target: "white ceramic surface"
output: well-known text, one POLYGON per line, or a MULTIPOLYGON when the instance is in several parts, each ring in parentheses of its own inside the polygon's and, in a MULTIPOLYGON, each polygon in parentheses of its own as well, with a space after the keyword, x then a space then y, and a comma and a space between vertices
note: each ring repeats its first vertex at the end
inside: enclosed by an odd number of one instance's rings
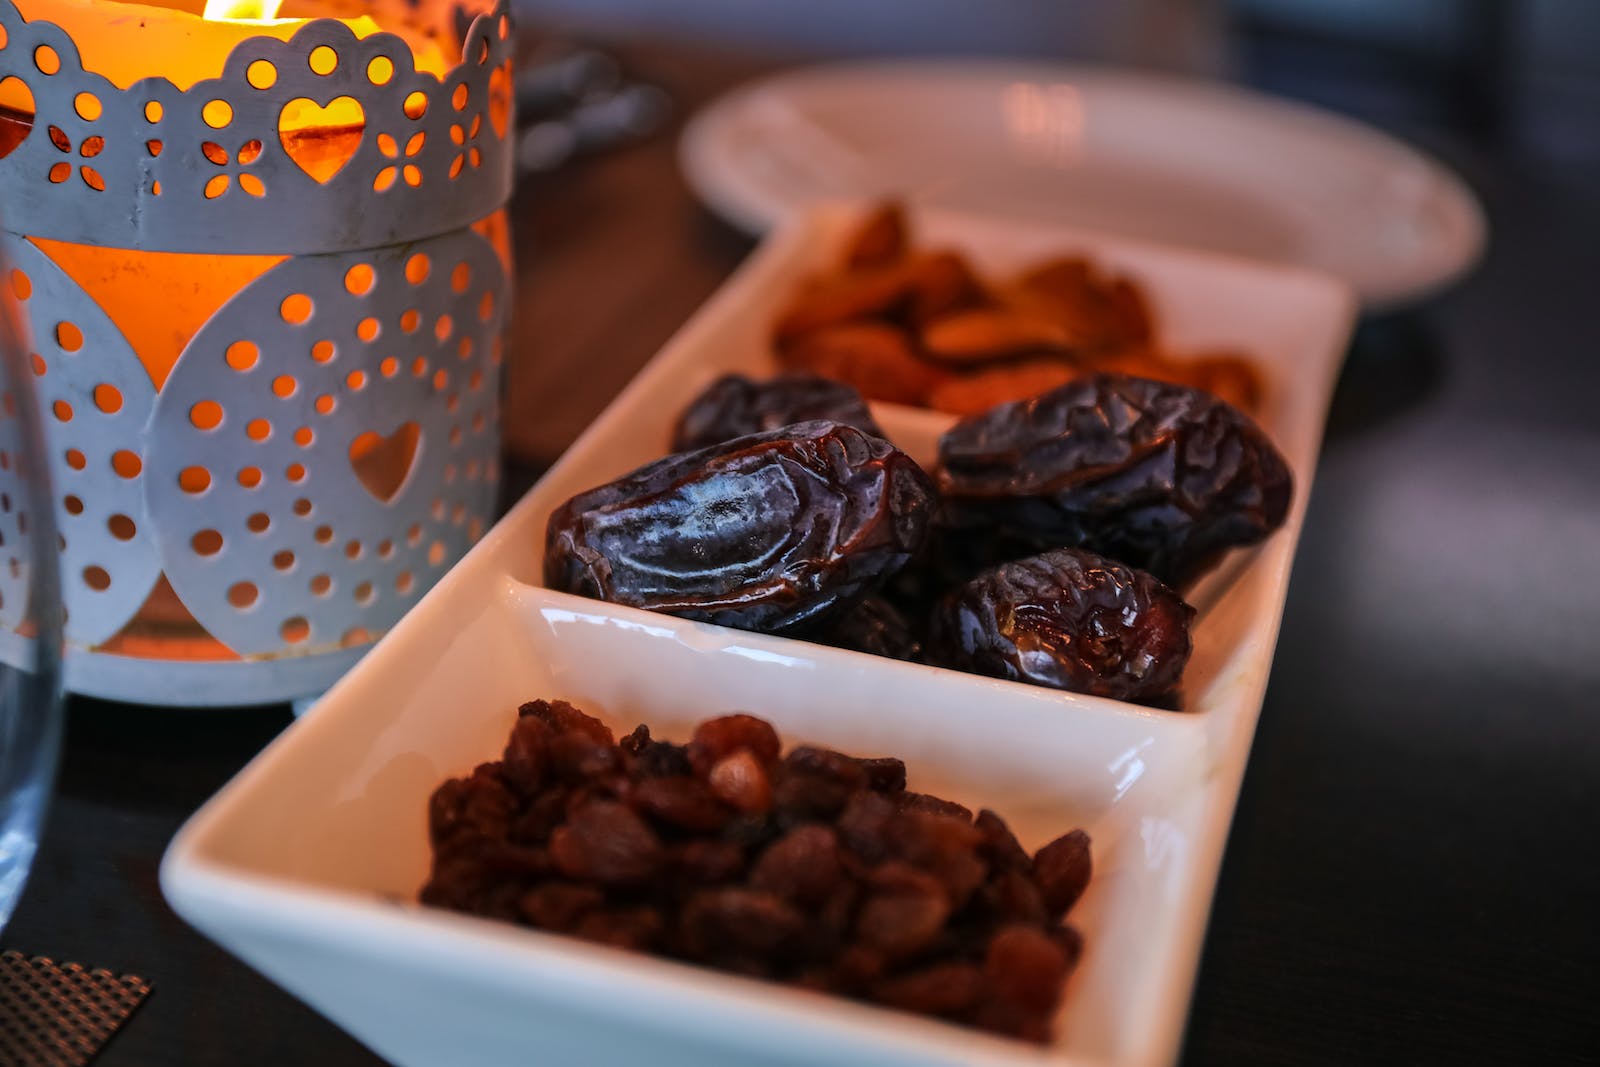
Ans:
MULTIPOLYGON (((1355 308, 1347 289, 1323 277, 1039 227, 944 215, 918 220, 930 240, 956 242, 996 269, 1069 248, 1087 250, 1144 280, 1176 346, 1238 345, 1258 354, 1271 379, 1265 422, 1298 473, 1287 527, 1240 559, 1206 595, 1186 684, 1189 713, 1172 713, 986 679, 604 605, 537 587, 545 517, 560 500, 662 453, 677 410, 713 376, 728 369, 769 370, 764 336, 776 306, 806 272, 832 257, 853 215, 832 210, 771 239, 635 380, 547 476, 306 718, 289 729, 189 822, 174 841, 161 870, 166 896, 184 918, 403 1067, 484 1067, 514 1064, 1166 1064, 1176 1057, 1221 851, 1263 695, 1328 397, 1355 308), (496 756, 523 699, 568 698, 624 730, 643 720, 660 736, 681 738, 696 720, 740 709, 772 719, 787 740, 905 758, 913 787, 1000 810, 1030 849, 1080 824, 1093 834, 1096 877, 1072 917, 1088 938, 1084 961, 1068 987, 1055 1047, 1039 1049, 927 1020, 420 907, 412 902, 427 870, 426 797, 440 781, 496 756)), ((885 407, 878 412, 891 436, 930 443, 937 416, 885 407)))
POLYGON ((1479 258, 1484 240, 1483 213, 1456 175, 1407 146, 1368 127, 1313 108, 1217 83, 1107 69, 1021 61, 899 60, 838 64, 788 72, 738 88, 693 118, 680 145, 680 162, 692 186, 709 205, 735 224, 756 233, 820 200, 900 195, 917 204, 1037 219, 1325 271, 1350 281, 1369 308, 1414 301, 1455 279, 1479 258))

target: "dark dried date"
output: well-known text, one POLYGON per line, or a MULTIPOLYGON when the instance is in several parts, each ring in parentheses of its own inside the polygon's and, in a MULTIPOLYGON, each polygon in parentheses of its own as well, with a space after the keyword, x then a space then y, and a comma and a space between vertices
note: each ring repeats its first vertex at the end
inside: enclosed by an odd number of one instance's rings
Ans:
POLYGON ((545 581, 550 587, 603 600, 746 629, 776 632, 821 619, 869 594, 917 551, 925 540, 936 499, 931 481, 909 457, 878 437, 833 422, 813 421, 662 459, 610 483, 577 495, 552 513, 547 530, 545 581))
POLYGON ((921 653, 921 642, 911 624, 890 601, 881 596, 873 595, 865 598, 837 618, 814 630, 809 630, 803 635, 809 639, 837 647, 903 661, 916 661, 921 653))
POLYGON ((927 658, 932 663, 1000 678, 1126 700, 1153 700, 1175 691, 1192 648, 1188 628, 1195 611, 1151 575, 1078 549, 1059 549, 990 569, 947 595, 935 608, 930 624, 927 658))
POLYGON ((875 436, 884 437, 860 393, 847 384, 811 375, 783 375, 762 382, 731 373, 715 381, 685 409, 675 430, 671 447, 675 453, 708 447, 750 434, 772 431, 800 422, 824 419, 851 426, 875 436))
POLYGON ((1183 587, 1214 564, 1229 547, 1261 541, 1284 521, 1292 491, 1292 477, 1286 462, 1266 435, 1240 411, 1208 394, 1182 385, 1101 373, 1084 377, 1036 398, 1003 405, 957 424, 941 438, 937 478, 951 525, 979 532, 980 537, 1018 538, 1036 551, 1063 546, 1081 547, 1145 570, 1173 586, 1183 587))

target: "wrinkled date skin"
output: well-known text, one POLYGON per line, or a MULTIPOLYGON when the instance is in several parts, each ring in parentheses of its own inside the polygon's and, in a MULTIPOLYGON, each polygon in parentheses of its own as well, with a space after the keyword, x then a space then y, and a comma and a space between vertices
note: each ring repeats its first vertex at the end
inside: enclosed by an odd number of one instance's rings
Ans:
POLYGON ((1155 701, 1175 691, 1191 651, 1189 625, 1195 613, 1177 594, 1150 575, 1081 550, 1059 549, 990 569, 942 598, 930 621, 926 658, 930 663, 1000 678, 1123 700, 1155 701))
POLYGON ((820 419, 832 420, 880 437, 885 436, 872 417, 860 392, 846 384, 810 375, 785 375, 761 382, 730 373, 714 382, 684 410, 674 434, 671 451, 680 452, 712 446, 749 434, 772 431, 796 423, 820 419))
POLYGON ((545 581, 550 587, 607 601, 750 630, 778 632, 821 620, 869 594, 918 550, 924 541, 937 503, 931 480, 911 459, 884 440, 851 427, 820 419, 659 460, 615 481, 577 495, 552 513, 547 530, 545 581))
POLYGON ((1117 375, 1091 375, 1027 401, 1005 404, 957 424, 941 438, 937 476, 949 524, 978 537, 1019 540, 1037 550, 1066 546, 1082 547, 1147 571, 1181 589, 1213 565, 1229 547, 1259 542, 1283 523, 1293 488, 1288 464, 1263 432, 1238 410, 1208 394, 1180 385, 1117 375))

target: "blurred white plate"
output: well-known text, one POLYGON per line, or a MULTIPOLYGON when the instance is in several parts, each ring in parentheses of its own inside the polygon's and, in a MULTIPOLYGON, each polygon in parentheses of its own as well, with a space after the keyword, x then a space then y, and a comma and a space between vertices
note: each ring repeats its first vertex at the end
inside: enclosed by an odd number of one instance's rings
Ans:
POLYGON ((1481 255, 1485 229, 1482 211, 1464 183, 1441 165, 1383 133, 1317 109, 1214 83, 1102 69, 1013 61, 911 61, 864 62, 803 69, 742 86, 693 118, 680 145, 680 162, 694 190, 719 214, 749 232, 760 233, 817 201, 898 195, 921 204, 1045 220, 1333 273, 1350 283, 1368 308, 1412 302, 1457 278, 1481 255))

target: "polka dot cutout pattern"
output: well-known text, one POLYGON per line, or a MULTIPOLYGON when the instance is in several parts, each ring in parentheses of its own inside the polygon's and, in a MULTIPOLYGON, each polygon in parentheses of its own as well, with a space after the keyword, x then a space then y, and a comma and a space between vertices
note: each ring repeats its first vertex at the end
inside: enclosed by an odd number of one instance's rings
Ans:
POLYGON ((70 645, 91 646, 112 637, 142 606, 160 574, 160 561, 151 537, 123 537, 129 527, 143 531, 147 521, 141 489, 148 472, 138 453, 140 438, 155 401, 155 389, 128 341, 79 285, 27 240, 8 234, 0 237, 8 267, 27 276, 29 297, 20 303, 32 326, 35 383, 47 427, 57 529, 64 543, 59 563, 67 620, 63 634, 70 645))
POLYGON ((256 279, 206 323, 186 348, 156 402, 144 480, 150 519, 160 531, 161 564, 175 591, 208 632, 244 656, 333 649, 351 632, 381 635, 455 561, 492 517, 496 476, 498 367, 488 356, 502 327, 501 312, 478 316, 486 297, 496 309, 507 306, 507 278, 493 247, 470 230, 404 246, 287 260, 256 279), (220 534, 221 548, 199 553, 192 542, 203 530, 220 534), (382 373, 386 360, 429 368, 424 375, 382 373), (229 359, 241 340, 250 342, 259 360, 229 359), (428 327, 407 333, 398 323, 411 314, 428 327), (461 264, 472 283, 460 291, 451 282, 461 264), (474 357, 459 357, 461 335, 472 336, 474 357), (447 383, 437 388, 433 369, 450 367, 447 383), (417 257, 437 267, 422 276, 417 257), (415 542, 401 533, 420 524, 415 542))

